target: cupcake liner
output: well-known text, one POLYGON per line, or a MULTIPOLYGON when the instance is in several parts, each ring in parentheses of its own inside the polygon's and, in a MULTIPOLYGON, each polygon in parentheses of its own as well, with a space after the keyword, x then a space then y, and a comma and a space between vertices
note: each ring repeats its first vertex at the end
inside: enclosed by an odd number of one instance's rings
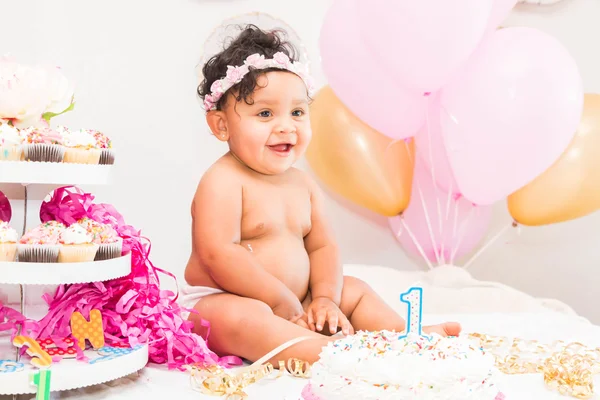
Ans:
POLYGON ((16 257, 17 249, 17 244, 15 243, 0 243, 0 262, 11 262, 15 261, 16 257))
POLYGON ((29 262, 52 263, 56 263, 58 259, 60 245, 50 245, 28 244, 18 244, 17 249, 19 262, 29 262))
POLYGON ((23 149, 23 156, 24 160, 28 161, 47 162, 62 162, 64 158, 65 150, 64 146, 53 144, 26 144, 23 149))
POLYGON ((71 148, 67 147, 65 151, 64 158, 64 163, 89 164, 98 164, 100 159, 101 151, 100 149, 89 149, 71 148))
POLYGON ((94 260, 94 261, 98 261, 111 259, 120 257, 122 253, 123 242, 120 237, 117 242, 111 243, 106 243, 100 244, 94 260))
POLYGON ((0 161, 19 161, 21 160, 22 152, 23 151, 21 146, 0 146, 0 161))
POLYGON ((58 262, 61 263, 84 262, 93 261, 99 246, 96 244, 83 244, 79 245, 63 245, 60 250, 58 257, 58 262))
POLYGON ((114 151, 113 149, 102 149, 99 161, 99 164, 104 165, 113 165, 115 160, 115 156, 114 151))

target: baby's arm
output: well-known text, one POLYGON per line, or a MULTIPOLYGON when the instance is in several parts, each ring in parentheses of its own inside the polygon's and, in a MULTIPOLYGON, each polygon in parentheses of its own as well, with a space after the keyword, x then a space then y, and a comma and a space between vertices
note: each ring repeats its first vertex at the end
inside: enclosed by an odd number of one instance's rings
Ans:
POLYGON ((276 315, 293 321, 303 316, 303 310, 300 302, 293 292, 279 280, 267 272, 250 252, 241 246, 242 185, 235 171, 229 170, 227 166, 212 167, 203 177, 198 187, 194 198, 193 209, 194 246, 202 263, 208 270, 212 278, 225 290, 240 296, 252 298, 262 301, 271 307, 276 315))
POLYGON ((339 307, 341 299, 341 295, 343 282, 343 273, 341 264, 339 258, 338 248, 333 234, 326 220, 324 213, 324 201, 322 191, 315 182, 307 176, 311 193, 311 231, 304 239, 305 247, 310 259, 310 282, 311 294, 313 299, 323 297, 330 299, 339 307))

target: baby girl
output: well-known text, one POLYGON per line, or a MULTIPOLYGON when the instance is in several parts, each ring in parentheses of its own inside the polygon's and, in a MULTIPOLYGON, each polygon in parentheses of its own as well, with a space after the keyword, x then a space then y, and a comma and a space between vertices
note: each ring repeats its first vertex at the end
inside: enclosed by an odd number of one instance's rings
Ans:
MULTIPOLYGON (((228 144, 229 151, 208 169, 199 183, 191 208, 193 249, 185 271, 184 306, 197 310, 189 316, 197 332, 202 333, 201 318, 210 322, 209 347, 219 355, 236 355, 253 362, 291 339, 308 336, 312 338, 293 345, 270 359, 273 364, 293 357, 312 362, 317 360, 322 347, 339 331, 346 335, 358 330, 405 330, 405 322, 364 281, 343 275, 338 249, 325 213, 323 195, 316 183, 305 173, 292 166, 303 155, 311 139, 309 108, 311 84, 304 67, 298 62, 293 46, 278 32, 266 32, 249 25, 227 48, 210 59, 203 67, 204 79, 197 91, 203 100, 208 125, 216 138, 228 144)), ((461 327, 456 322, 423 328, 444 335, 458 335, 461 327)))

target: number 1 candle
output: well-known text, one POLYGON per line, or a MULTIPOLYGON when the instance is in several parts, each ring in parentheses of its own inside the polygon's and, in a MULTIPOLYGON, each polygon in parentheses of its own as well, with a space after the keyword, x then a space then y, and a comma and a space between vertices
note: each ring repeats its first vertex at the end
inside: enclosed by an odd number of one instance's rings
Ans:
POLYGON ((412 333, 415 333, 422 336, 422 307, 423 309, 422 300, 422 288, 414 287, 405 292, 400 295, 400 300, 408 306, 406 329, 406 334, 402 337, 405 337, 412 333))

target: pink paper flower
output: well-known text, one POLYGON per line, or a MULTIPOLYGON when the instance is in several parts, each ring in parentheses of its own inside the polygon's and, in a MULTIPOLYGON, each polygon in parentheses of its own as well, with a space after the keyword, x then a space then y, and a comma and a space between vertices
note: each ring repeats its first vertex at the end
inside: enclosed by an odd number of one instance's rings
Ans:
POLYGON ((290 61, 289 57, 284 53, 282 52, 278 52, 274 54, 273 59, 274 61, 283 66, 287 67, 291 64, 290 61))
POLYGON ((210 89, 213 94, 219 93, 223 93, 224 91, 222 86, 222 82, 221 80, 217 80, 212 84, 210 89))
POLYGON ((209 94, 210 95, 206 95, 204 99, 204 107, 207 111, 211 110, 216 103, 216 101, 213 97, 213 96, 209 94))
POLYGON ((257 53, 255 54, 249 55, 245 61, 246 66, 251 66, 258 69, 263 68, 266 64, 264 55, 261 55, 257 53))
POLYGON ((240 82, 244 76, 248 71, 248 66, 244 65, 242 66, 228 66, 228 70, 226 76, 227 80, 234 84, 240 82))

